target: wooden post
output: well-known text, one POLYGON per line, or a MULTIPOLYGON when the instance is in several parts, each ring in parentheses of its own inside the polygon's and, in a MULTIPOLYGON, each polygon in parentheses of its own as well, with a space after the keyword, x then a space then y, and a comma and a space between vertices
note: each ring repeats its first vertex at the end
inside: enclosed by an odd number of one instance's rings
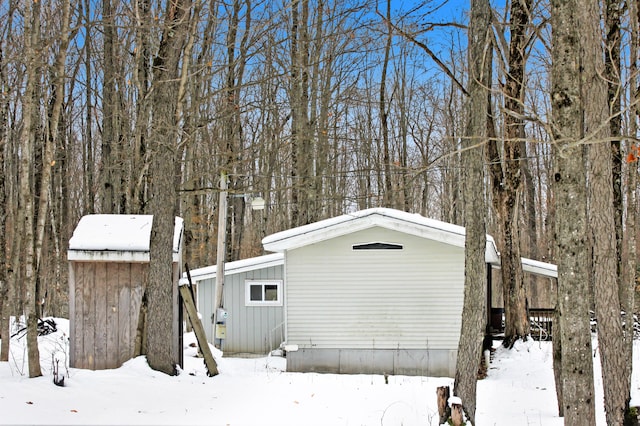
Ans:
POLYGON ((214 376, 219 374, 216 363, 206 338, 205 331, 198 316, 197 311, 190 288, 191 282, 189 278, 189 285, 180 285, 180 292, 190 321, 193 326, 195 335, 200 349, 203 355, 205 364, 207 368, 209 377, 214 376))
POLYGON ((451 414, 451 410, 448 404, 448 402, 450 395, 450 390, 449 386, 441 386, 436 389, 437 399, 437 403, 439 418, 439 424, 446 423, 449 418, 451 414))

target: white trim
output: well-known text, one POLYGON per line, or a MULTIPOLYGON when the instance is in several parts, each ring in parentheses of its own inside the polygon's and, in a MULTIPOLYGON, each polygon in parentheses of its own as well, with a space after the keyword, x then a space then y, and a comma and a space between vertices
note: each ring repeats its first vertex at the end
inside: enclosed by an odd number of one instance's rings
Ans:
MULTIPOLYGON (((294 249, 374 227, 381 227, 412 235, 437 241, 459 247, 465 247, 465 228, 460 226, 424 217, 420 215, 387 208, 372 208, 328 219, 276 233, 265 237, 262 241, 264 248, 269 251, 280 252, 294 249)), ((498 262, 500 257, 492 236, 487 235, 485 258, 488 263, 498 262)))
MULTIPOLYGON (((284 264, 284 253, 275 253, 266 255, 225 263, 225 276, 242 273, 259 269, 282 265, 284 264)), ((217 274, 217 265, 213 265, 191 270, 190 272, 193 282, 201 281, 207 279, 215 278, 217 274)))
POLYGON ((524 271, 536 274, 553 278, 557 278, 558 276, 557 265, 553 264, 522 257, 521 259, 522 265, 524 271))
MULTIPOLYGON (((558 276, 557 265, 549 263, 538 261, 532 259, 521 257, 522 271, 549 278, 557 278, 558 276)), ((491 263, 492 268, 497 270, 501 269, 500 261, 491 263)))
POLYGON ((245 282, 245 306, 263 307, 268 306, 283 306, 283 280, 259 279, 247 279, 245 282), (277 300, 273 301, 264 300, 264 288, 269 285, 270 286, 275 285, 277 293, 277 300), (260 285, 262 288, 262 294, 263 300, 257 301, 250 299, 250 286, 260 285))

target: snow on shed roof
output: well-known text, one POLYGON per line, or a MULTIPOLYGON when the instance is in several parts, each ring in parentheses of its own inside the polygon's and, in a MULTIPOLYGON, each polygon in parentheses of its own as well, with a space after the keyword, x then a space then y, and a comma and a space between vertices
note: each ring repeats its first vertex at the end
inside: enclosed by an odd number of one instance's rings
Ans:
MULTIPOLYGON (((230 275, 237 274, 253 270, 276 266, 284 264, 284 257, 283 253, 273 253, 265 255, 231 262, 225 262, 225 275, 230 275)), ((213 265, 192 270, 190 272, 193 281, 201 281, 206 279, 215 278, 217 274, 217 265, 213 265)), ((182 274, 186 277, 186 273, 182 274)))
MULTIPOLYGON (((128 215, 106 214, 84 215, 76 227, 69 243, 68 260, 95 261, 106 261, 143 262, 149 261, 150 238, 153 219, 153 215, 128 215)), ((174 261, 178 261, 182 241, 183 219, 176 216, 173 240, 174 261)))
MULTIPOLYGON (((287 230, 267 236, 262 241, 264 248, 269 251, 280 252, 301 247, 377 226, 433 240, 460 247, 464 247, 465 239, 465 227, 423 217, 421 215, 388 208, 372 208, 343 215, 287 230)), ((493 238, 487 234, 485 258, 488 263, 499 262, 499 255, 493 238)))

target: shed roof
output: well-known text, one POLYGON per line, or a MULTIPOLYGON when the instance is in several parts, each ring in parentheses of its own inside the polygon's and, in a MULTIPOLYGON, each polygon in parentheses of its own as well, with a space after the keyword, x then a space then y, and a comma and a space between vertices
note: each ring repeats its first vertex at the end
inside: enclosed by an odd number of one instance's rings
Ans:
MULTIPOLYGON (((149 262, 150 237, 153 220, 153 215, 128 215, 106 214, 84 215, 80 220, 69 242, 68 260, 85 261, 111 261, 134 262, 149 262)), ((173 260, 178 261, 182 243, 183 219, 176 216, 173 239, 173 260)))

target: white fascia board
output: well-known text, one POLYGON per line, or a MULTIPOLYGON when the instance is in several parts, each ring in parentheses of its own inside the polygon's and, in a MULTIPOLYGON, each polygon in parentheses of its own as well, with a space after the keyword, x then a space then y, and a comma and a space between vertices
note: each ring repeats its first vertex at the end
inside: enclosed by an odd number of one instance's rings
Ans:
MULTIPOLYGON (((232 275, 259 269, 282 265, 284 264, 284 255, 281 253, 275 253, 231 262, 224 263, 225 275, 232 275)), ((215 278, 217 274, 217 264, 205 267, 196 269, 190 271, 190 274, 193 281, 201 281, 207 279, 215 278)), ((186 271, 183 275, 186 277, 186 271)))
MULTIPOLYGON (((150 255, 148 251, 110 251, 80 250, 69 250, 67 254, 67 259, 70 261, 93 262, 111 262, 134 263, 148 263, 150 260, 150 255)), ((172 257, 172 261, 176 263, 180 262, 181 252, 173 252, 172 257)))
POLYGON ((549 263, 526 258, 521 258, 522 266, 524 271, 552 278, 557 278, 558 276, 557 265, 549 263))
MULTIPOLYGON (((521 257, 522 271, 549 278, 558 278, 557 265, 545 262, 535 260, 527 258, 521 257)), ((501 269, 500 259, 495 262, 491 262, 494 269, 501 269)))
POLYGON ((105 250, 101 251, 93 250, 69 250, 67 254, 67 259, 70 261, 95 262, 115 262, 134 263, 138 262, 145 263, 149 262, 149 251, 125 251, 121 250, 115 251, 105 250))
POLYGON ((418 215, 401 212, 396 213, 390 209, 370 209, 364 211, 325 220, 284 231, 265 237, 262 241, 264 248, 269 251, 278 252, 294 249, 378 226, 384 228, 408 234, 430 239, 457 246, 464 247, 464 228, 442 222, 427 219, 418 215))
MULTIPOLYGON (((269 251, 282 252, 298 248, 377 226, 463 248, 465 244, 465 228, 460 226, 423 217, 418 215, 390 209, 378 208, 370 209, 325 220, 284 231, 265 237, 262 241, 264 248, 269 251)), ((493 238, 487 234, 487 241, 485 259, 490 263, 499 261, 499 255, 493 238)))

